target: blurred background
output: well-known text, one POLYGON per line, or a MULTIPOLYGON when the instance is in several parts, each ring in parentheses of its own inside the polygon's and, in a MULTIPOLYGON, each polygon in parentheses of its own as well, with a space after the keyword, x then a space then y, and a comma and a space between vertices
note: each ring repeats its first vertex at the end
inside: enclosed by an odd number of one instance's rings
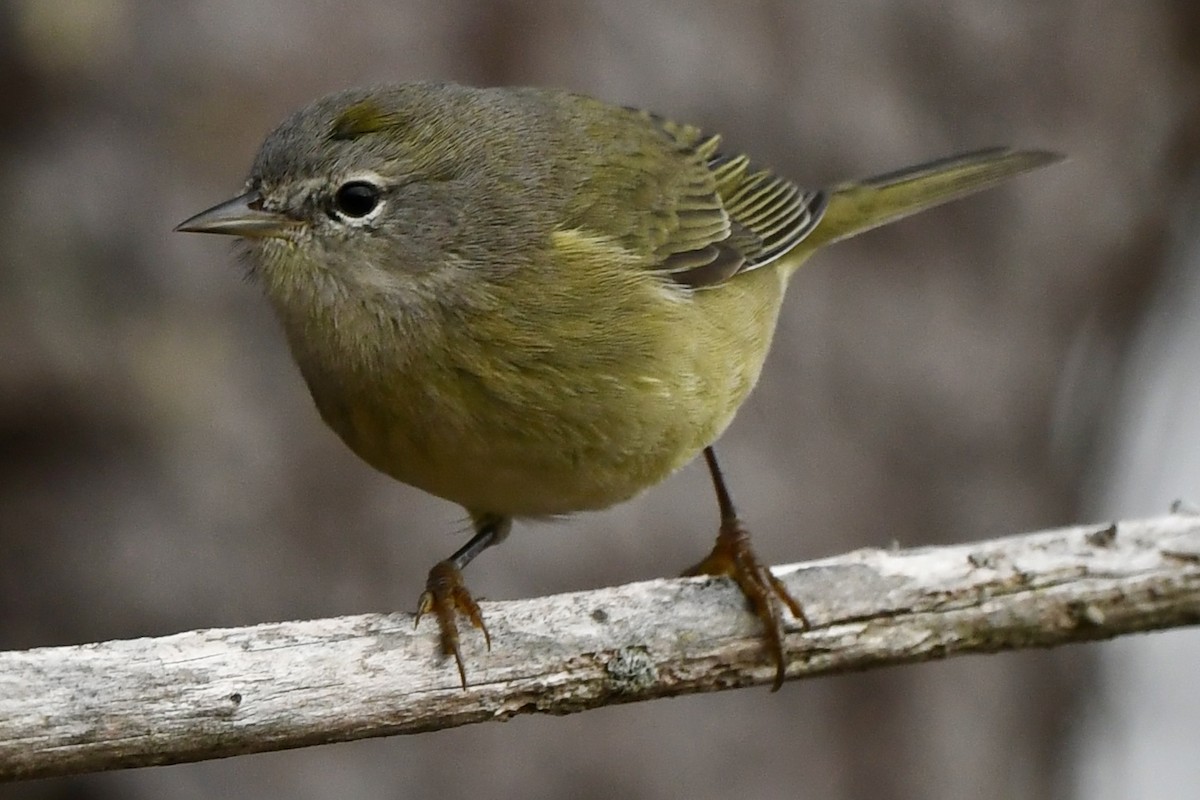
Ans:
MULTIPOLYGON (((321 425, 267 308, 222 239, 171 233, 181 219, 237 192, 261 138, 291 110, 327 91, 372 81, 426 79, 563 86, 700 124, 804 185, 817 186, 996 143, 1044 147, 1070 153, 1071 161, 828 250, 796 276, 765 376, 719 449, 734 493, 764 559, 781 564, 862 547, 965 541, 1070 523, 1162 513, 1175 497, 1200 499, 1200 239, 1200 5, 1164 2, 933 0, 839 2, 467 2, 463 0, 279 3, 0 0, 0 578, 0 648, 11 649, 413 607, 429 566, 463 542, 461 511, 370 471, 321 425)), ((749 690, 274 754, 1 787, 0 796, 45 800, 234 796, 264 798, 492 797, 503 798, 1160 798, 1192 796, 1200 781, 1199 635, 1186 631, 1107 644, 963 659, 792 684, 778 694, 749 690)), ((523 526, 467 573, 478 595, 508 599, 675 574, 707 552, 716 528, 706 475, 695 464, 633 503, 559 523, 523 526)))

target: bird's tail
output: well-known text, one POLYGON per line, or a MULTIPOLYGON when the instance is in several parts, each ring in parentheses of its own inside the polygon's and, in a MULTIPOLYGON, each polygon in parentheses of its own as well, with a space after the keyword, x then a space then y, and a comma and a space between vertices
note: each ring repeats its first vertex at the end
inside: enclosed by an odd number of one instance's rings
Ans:
POLYGON ((1043 151, 1019 151, 1006 148, 994 148, 954 156, 899 170, 865 180, 838 185, 828 190, 828 202, 822 218, 803 244, 810 249, 841 240, 943 203, 989 187, 1018 174, 1061 160, 1061 154, 1043 151))

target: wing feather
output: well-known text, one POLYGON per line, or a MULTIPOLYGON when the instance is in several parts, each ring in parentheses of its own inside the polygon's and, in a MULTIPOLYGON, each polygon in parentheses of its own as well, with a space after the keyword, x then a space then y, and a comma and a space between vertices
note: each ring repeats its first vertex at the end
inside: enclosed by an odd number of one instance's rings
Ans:
POLYGON ((692 288, 712 286, 771 263, 796 246, 818 224, 828 200, 823 192, 805 190, 768 170, 757 168, 746 155, 722 153, 718 136, 641 111, 626 109, 616 112, 627 116, 614 120, 605 137, 611 153, 584 188, 568 224, 609 236, 632 252, 646 254, 649 268, 667 273, 675 283, 692 288), (634 131, 628 126, 631 121, 642 123, 634 131))
MULTIPOLYGON (((771 263, 796 246, 818 223, 825 208, 826 198, 823 192, 805 190, 768 170, 756 169, 748 157, 741 154, 725 155, 720 150, 720 136, 703 136, 699 129, 651 118, 688 153, 703 161, 702 168, 711 182, 696 179, 694 183, 713 186, 716 203, 707 207, 689 208, 687 216, 679 215, 681 226, 656 250, 663 257, 659 264, 679 283, 696 288, 722 282, 742 273, 771 263)), ((688 168, 701 166, 692 162, 688 168)))

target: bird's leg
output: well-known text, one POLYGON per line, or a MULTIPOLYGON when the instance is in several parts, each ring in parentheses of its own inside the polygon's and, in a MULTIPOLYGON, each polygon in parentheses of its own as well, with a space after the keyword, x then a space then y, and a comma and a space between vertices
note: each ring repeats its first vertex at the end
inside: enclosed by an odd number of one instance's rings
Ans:
POLYGON ((704 449, 704 456, 714 485, 720 512, 720 528, 714 548, 704 560, 685 572, 684 576, 705 575, 727 576, 735 581, 749 602, 755 614, 766 628, 767 642, 777 666, 772 692, 778 690, 783 683, 786 667, 784 652, 784 623, 782 606, 786 606, 803 627, 808 628, 809 622, 800 605, 788 592, 786 588, 755 555, 750 546, 749 535, 738 517, 711 446, 704 449))
POLYGON ((454 657, 463 688, 467 687, 464 660, 460 649, 457 616, 461 614, 467 617, 473 626, 481 630, 485 638, 486 647, 490 650, 490 637, 478 605, 465 585, 462 569, 484 550, 500 542, 507 534, 511 526, 511 519, 495 515, 471 513, 476 533, 466 544, 447 559, 436 564, 429 572, 425 590, 420 597, 414 627, 423 615, 432 611, 436 617, 440 628, 442 649, 443 653, 454 657))

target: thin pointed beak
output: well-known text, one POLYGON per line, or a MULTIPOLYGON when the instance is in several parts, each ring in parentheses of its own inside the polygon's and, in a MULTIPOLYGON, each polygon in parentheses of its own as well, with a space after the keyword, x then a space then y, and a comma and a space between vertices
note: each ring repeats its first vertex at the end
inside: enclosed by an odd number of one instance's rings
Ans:
POLYGON ((298 226, 300 222, 280 213, 262 210, 259 206, 261 199, 257 192, 248 192, 197 214, 176 226, 174 231, 221 234, 253 238, 283 237, 287 231, 298 226))

